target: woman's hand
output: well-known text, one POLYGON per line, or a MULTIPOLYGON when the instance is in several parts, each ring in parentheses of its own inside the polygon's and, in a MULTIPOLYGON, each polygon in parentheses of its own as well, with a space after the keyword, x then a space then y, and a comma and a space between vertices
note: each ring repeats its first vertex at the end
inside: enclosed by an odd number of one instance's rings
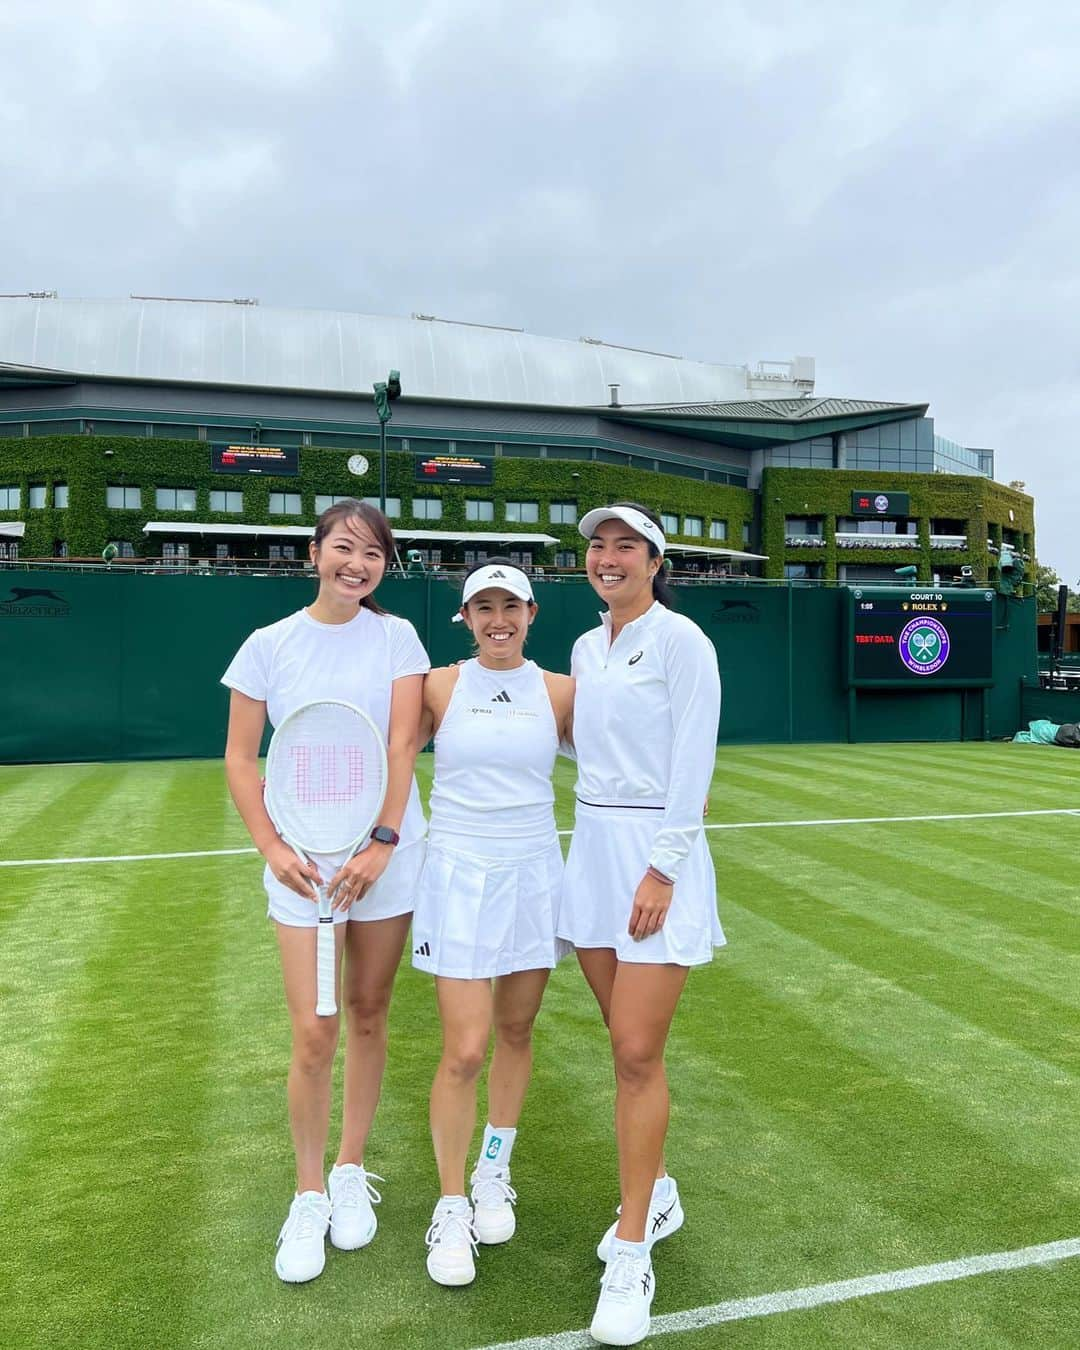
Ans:
POLYGON ((658 875, 650 871, 642 878, 635 893, 633 907, 628 926, 628 932, 636 941, 651 936, 662 928, 672 901, 674 882, 660 880, 658 875))
POLYGON ((310 902, 317 903, 317 888, 322 880, 319 872, 313 863, 301 857, 279 837, 267 846, 264 855, 272 873, 279 882, 310 902))
POLYGON ((328 890, 334 909, 347 909, 353 902, 361 900, 382 874, 389 862, 393 852, 393 845, 372 841, 369 845, 342 867, 330 880, 328 890))

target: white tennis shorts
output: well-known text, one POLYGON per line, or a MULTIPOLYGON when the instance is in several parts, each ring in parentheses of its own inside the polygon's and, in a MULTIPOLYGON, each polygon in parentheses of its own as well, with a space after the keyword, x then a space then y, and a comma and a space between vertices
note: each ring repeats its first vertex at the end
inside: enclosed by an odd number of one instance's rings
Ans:
POLYGON ((570 851, 567 858, 557 928, 557 936, 579 948, 613 948, 619 960, 647 964, 674 964, 688 967, 710 962, 714 948, 726 944, 717 913, 715 874, 704 831, 700 833, 690 855, 682 865, 663 929, 638 942, 627 933, 635 892, 647 869, 649 854, 663 813, 630 808, 588 806, 578 801, 570 851))
MULTIPOLYGON (((396 847, 386 868, 374 886, 360 899, 344 910, 334 910, 334 924, 351 921, 366 922, 399 916, 411 912, 425 854, 426 840, 422 839, 410 844, 396 847)), ((276 880, 267 865, 264 871, 264 884, 268 897, 268 917, 287 926, 316 927, 318 922, 318 907, 315 901, 308 901, 276 880)), ((320 858, 320 871, 327 882, 342 863, 332 866, 320 858)))
POLYGON ((496 857, 468 850, 460 837, 432 833, 417 893, 412 932, 413 966, 434 975, 465 979, 491 978, 526 970, 553 968, 571 948, 555 939, 555 920, 561 889, 563 861, 558 838, 518 840, 502 838, 484 841, 496 857))

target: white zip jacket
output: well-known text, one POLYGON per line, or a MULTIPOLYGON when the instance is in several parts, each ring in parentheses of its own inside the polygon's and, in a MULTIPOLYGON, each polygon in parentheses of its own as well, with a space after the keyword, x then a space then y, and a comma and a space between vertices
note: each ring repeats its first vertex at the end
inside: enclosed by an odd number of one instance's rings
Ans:
POLYGON ((648 862, 673 880, 701 834, 703 811, 713 775, 721 701, 721 687, 715 648, 694 622, 655 602, 644 615, 626 625, 612 644, 610 614, 601 613, 602 625, 582 635, 572 648, 571 671, 577 682, 574 710, 574 737, 578 767, 577 798, 585 804, 657 811, 658 827, 648 862))

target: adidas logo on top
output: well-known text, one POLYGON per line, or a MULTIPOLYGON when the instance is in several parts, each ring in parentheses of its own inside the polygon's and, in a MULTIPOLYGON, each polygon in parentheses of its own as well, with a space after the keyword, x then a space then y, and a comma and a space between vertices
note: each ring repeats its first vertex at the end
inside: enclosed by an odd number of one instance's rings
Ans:
POLYGON ((496 702, 508 703, 513 702, 507 692, 504 690, 492 698, 491 701, 496 702))
POLYGON ((414 954, 429 957, 431 954, 429 943, 426 941, 414 949, 414 954))

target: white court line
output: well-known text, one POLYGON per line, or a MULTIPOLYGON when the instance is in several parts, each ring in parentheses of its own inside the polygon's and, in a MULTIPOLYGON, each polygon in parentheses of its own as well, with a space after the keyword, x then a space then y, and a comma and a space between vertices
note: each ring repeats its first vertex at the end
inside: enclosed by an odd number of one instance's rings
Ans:
MULTIPOLYGON (((873 817, 719 823, 704 824, 706 831, 722 831, 755 829, 858 825, 874 823, 900 823, 990 819, 1063 815, 1080 815, 1080 810, 1072 808, 1049 808, 1031 810, 873 817)), ((214 850, 117 855, 6 860, 0 860, 0 867, 42 866, 199 858, 251 854, 258 851, 252 847, 214 850)), ((569 837, 574 831, 568 829, 558 831, 559 837, 569 837)))
MULTIPOLYGON (((693 1331, 718 1324, 839 1303, 868 1296, 963 1279, 993 1272, 1021 1269, 1080 1256, 1080 1237, 1016 1250, 966 1257, 949 1261, 729 1301, 652 1318, 650 1336, 693 1331)), ((596 1345, 586 1331, 573 1331, 488 1345, 482 1350, 585 1350, 596 1345)))

